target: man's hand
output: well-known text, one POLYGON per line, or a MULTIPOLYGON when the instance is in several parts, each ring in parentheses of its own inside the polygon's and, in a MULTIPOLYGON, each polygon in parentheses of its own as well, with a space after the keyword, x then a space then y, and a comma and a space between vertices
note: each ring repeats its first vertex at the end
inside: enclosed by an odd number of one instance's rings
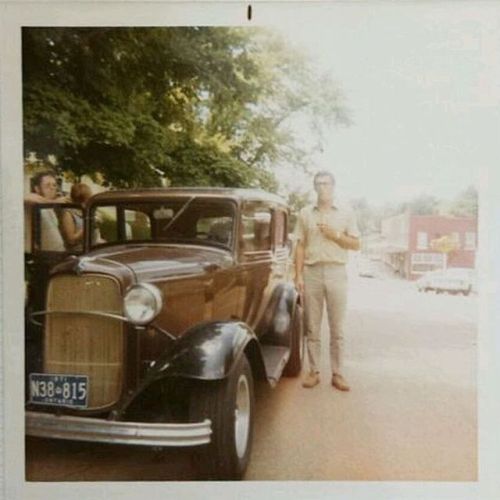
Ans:
POLYGON ((304 280, 302 275, 297 275, 295 278, 295 286, 299 294, 299 295, 303 296, 304 290, 304 280))
POLYGON ((63 195, 53 200, 52 201, 52 202, 57 203, 71 203, 72 201, 69 195, 63 195))
POLYGON ((326 224, 321 224, 321 223, 317 225, 321 233, 327 238, 337 243, 341 236, 341 233, 338 231, 333 229, 330 225, 326 224))

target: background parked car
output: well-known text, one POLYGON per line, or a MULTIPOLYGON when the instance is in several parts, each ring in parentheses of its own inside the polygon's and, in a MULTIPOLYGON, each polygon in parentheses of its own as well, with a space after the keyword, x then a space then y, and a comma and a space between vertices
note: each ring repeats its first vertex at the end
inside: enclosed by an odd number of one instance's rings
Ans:
POLYGON ((375 278, 377 275, 377 268, 376 263, 371 260, 370 258, 366 257, 360 257, 357 264, 358 272, 359 277, 375 278))
POLYGON ((445 270, 434 271, 427 273, 419 279, 416 283, 418 291, 434 291, 437 293, 444 293, 469 295, 472 291, 476 289, 476 279, 474 270, 466 268, 450 268, 445 270))

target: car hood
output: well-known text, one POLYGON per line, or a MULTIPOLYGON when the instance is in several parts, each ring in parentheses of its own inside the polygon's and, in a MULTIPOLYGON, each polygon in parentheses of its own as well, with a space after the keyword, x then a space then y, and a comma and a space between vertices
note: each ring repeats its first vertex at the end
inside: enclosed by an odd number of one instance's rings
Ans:
POLYGON ((234 262, 230 252, 222 249, 189 245, 174 245, 158 244, 142 245, 123 245, 108 247, 93 251, 83 256, 71 257, 54 268, 53 274, 70 272, 81 273, 99 273, 110 274, 118 278, 125 286, 140 282, 206 273, 216 269, 230 266, 234 262))

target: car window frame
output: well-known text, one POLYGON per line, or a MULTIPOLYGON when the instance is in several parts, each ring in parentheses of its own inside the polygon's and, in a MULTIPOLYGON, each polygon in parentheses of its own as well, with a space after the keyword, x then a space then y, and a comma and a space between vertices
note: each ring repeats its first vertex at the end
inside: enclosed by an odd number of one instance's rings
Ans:
MULTIPOLYGON (((30 232, 31 242, 29 252, 24 253, 33 257, 33 258, 40 257, 53 257, 83 254, 86 250, 85 243, 85 236, 81 250, 71 250, 59 251, 45 250, 41 249, 41 211, 45 209, 58 209, 62 210, 71 209, 77 209, 82 211, 82 215, 85 228, 86 222, 86 211, 80 204, 72 203, 63 203, 46 202, 42 203, 25 203, 28 207, 24 209, 30 211, 29 217, 31 225, 30 232)), ((62 232, 60 237, 64 238, 62 232)), ((26 224, 26 218, 24 222, 26 224)))
POLYGON ((271 256, 275 253, 274 231, 275 223, 274 214, 275 206, 261 199, 254 198, 243 199, 240 208, 239 227, 237 245, 239 258, 241 261, 254 260, 260 257, 266 257, 271 256), (256 203, 261 203, 270 213, 271 218, 270 221, 270 244, 268 249, 263 249, 245 250, 242 243, 243 229, 243 217, 245 210, 247 204, 253 204, 256 203))
POLYGON ((271 229, 272 239, 272 249, 273 253, 288 248, 288 234, 289 215, 288 211, 285 207, 277 206, 272 209, 271 229), (277 245, 277 229, 276 218, 279 213, 283 214, 284 220, 283 230, 284 232, 282 236, 283 238, 283 244, 280 246, 277 245))
MULTIPOLYGON (((173 200, 186 202, 194 196, 187 193, 185 196, 174 196, 162 198, 135 198, 132 200, 122 198, 122 199, 100 203, 97 201, 88 206, 86 226, 87 231, 86 238, 86 245, 87 251, 91 251, 116 245, 153 245, 158 244, 189 245, 197 247, 206 247, 229 251, 234 255, 236 245, 235 245, 238 220, 238 205, 236 200, 229 198, 205 196, 196 196, 196 199, 215 202, 224 203, 231 206, 233 218, 233 224, 231 232, 231 238, 228 245, 211 241, 207 243, 203 240, 193 240, 177 241, 157 238, 145 239, 126 239, 124 223, 125 223, 124 213, 126 209, 126 205, 141 204, 159 205, 173 200), (116 219, 117 223, 117 239, 111 242, 97 244, 92 244, 91 236, 94 229, 93 225, 95 210, 101 207, 117 207, 116 219)), ((151 227, 153 221, 149 215, 151 227)))

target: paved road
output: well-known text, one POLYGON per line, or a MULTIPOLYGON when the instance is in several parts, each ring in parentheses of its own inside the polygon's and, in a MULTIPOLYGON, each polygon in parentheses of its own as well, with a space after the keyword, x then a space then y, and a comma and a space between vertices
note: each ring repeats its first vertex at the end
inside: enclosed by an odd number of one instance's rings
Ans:
MULTIPOLYGON (((347 321, 346 362, 345 372, 352 386, 351 393, 341 393, 330 387, 327 355, 323 356, 322 383, 311 390, 302 389, 299 379, 284 379, 274 391, 261 384, 257 388, 257 415, 253 454, 246 480, 402 480, 472 481, 477 479, 477 408, 476 371, 477 297, 420 294, 407 282, 391 279, 358 278, 354 274, 350 280, 350 307, 347 321)), ((40 481, 105 480, 195 480, 187 451, 154 453, 146 449, 123 448, 119 446, 66 443, 29 438, 27 442, 27 479, 40 481)))

